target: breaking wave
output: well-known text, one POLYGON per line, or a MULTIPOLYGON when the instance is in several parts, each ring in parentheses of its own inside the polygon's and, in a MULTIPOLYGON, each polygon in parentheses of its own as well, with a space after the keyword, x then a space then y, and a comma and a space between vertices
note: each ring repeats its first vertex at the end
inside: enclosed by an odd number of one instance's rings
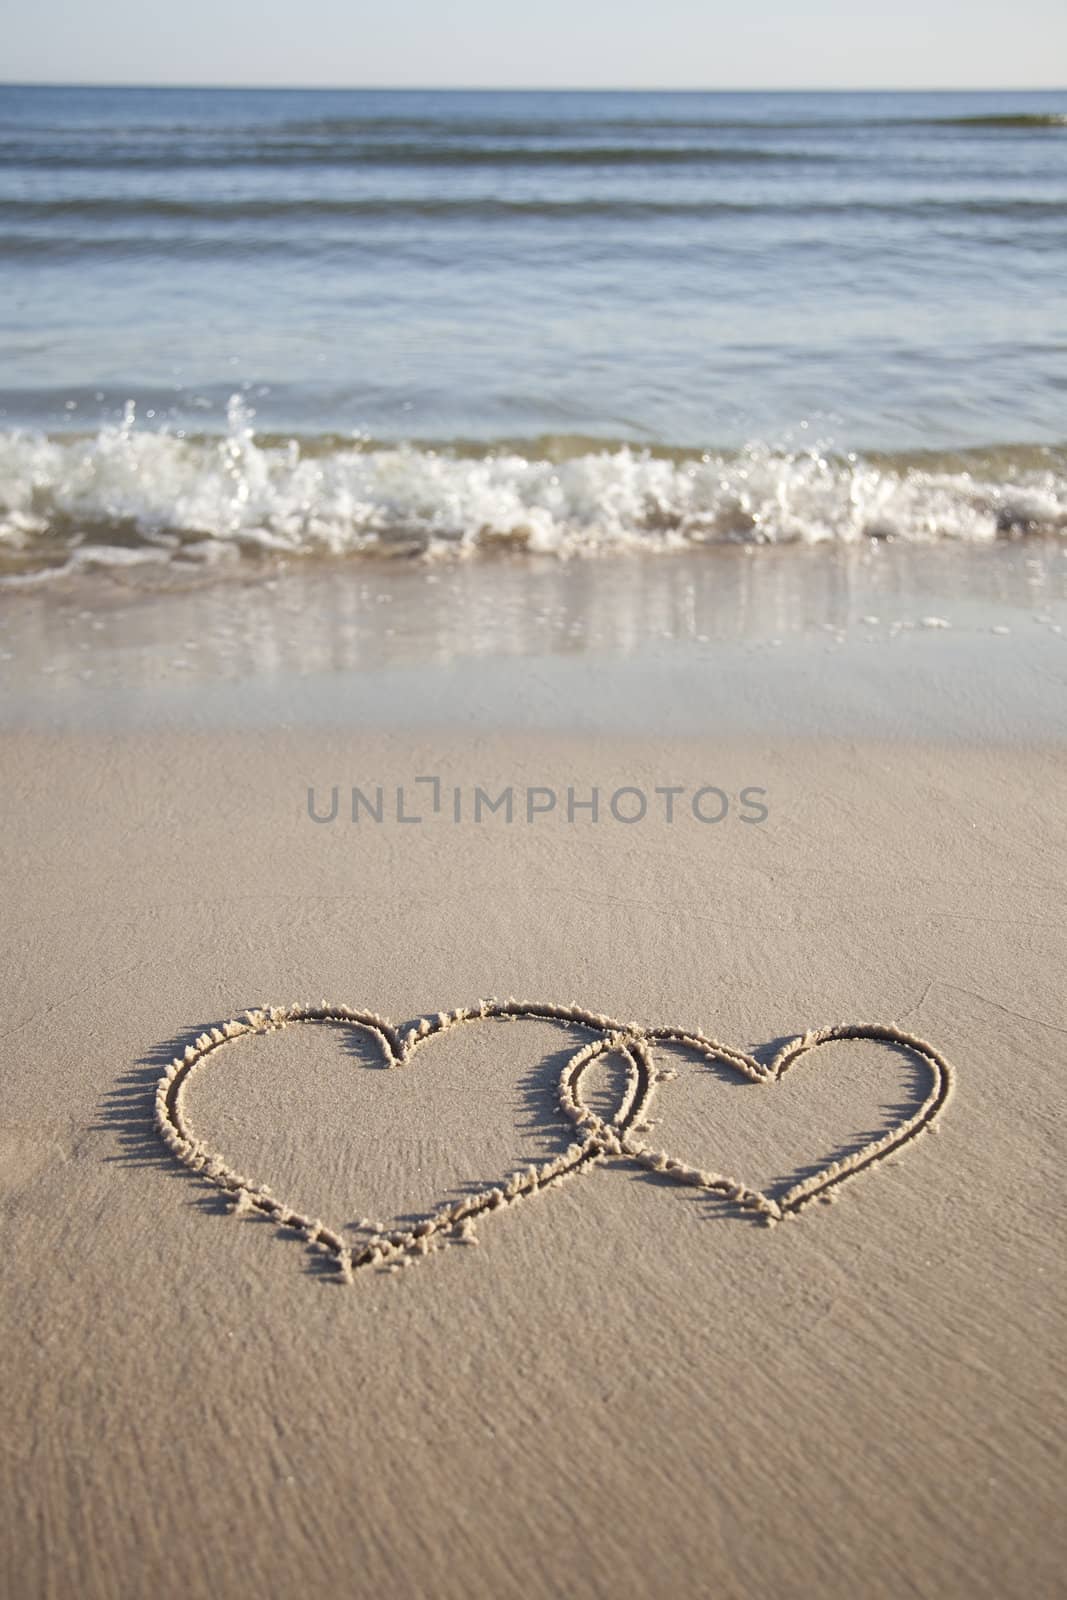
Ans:
POLYGON ((138 426, 131 403, 121 421, 88 437, 52 436, 21 431, 0 434, 0 582, 9 585, 88 570, 147 565, 173 571, 259 559, 392 555, 468 559, 506 548, 560 558, 630 549, 649 553, 727 543, 808 544, 872 539, 985 541, 1020 534, 1067 535, 1067 447, 1009 447, 942 455, 859 456, 776 449, 759 443, 731 452, 655 449, 571 437, 520 444, 429 446, 346 438, 288 439, 255 435, 252 413, 235 397, 230 403, 226 435, 193 437, 138 426))

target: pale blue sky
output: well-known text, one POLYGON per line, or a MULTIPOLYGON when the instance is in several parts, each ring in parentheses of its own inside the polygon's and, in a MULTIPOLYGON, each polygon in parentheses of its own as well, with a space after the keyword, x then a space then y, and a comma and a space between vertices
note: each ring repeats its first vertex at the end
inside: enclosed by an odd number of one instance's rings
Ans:
POLYGON ((5 81, 375 86, 640 87, 1052 87, 1067 84, 1067 7, 1062 0, 899 0, 874 5, 858 0, 536 0, 521 6, 502 0, 242 0, 0 0, 4 41, 0 75, 5 81))

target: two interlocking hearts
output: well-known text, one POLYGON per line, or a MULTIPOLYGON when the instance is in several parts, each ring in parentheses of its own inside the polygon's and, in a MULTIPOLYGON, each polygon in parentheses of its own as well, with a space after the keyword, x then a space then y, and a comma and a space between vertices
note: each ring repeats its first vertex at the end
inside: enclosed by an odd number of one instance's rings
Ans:
POLYGON ((294 1006, 256 1010, 204 1033, 167 1067, 156 1088, 155 1117, 163 1141, 176 1157, 232 1196, 237 1211, 255 1211, 298 1233, 332 1259, 346 1281, 362 1266, 402 1264, 452 1237, 468 1235, 476 1218, 514 1203, 597 1162, 624 1157, 685 1184, 710 1191, 773 1226, 880 1161, 930 1127, 948 1099, 953 1081, 949 1063, 929 1044, 890 1025, 841 1025, 803 1034, 784 1045, 768 1065, 694 1031, 623 1024, 574 1006, 492 1000, 418 1021, 403 1032, 381 1016, 340 1006, 294 1006), (518 1170, 501 1184, 442 1206, 411 1228, 378 1232, 356 1250, 335 1230, 277 1200, 269 1188, 236 1171, 193 1133, 182 1098, 189 1078, 204 1060, 240 1036, 265 1033, 293 1024, 331 1024, 364 1032, 376 1041, 388 1067, 404 1067, 427 1041, 458 1025, 491 1018, 533 1018, 580 1027, 594 1036, 568 1059, 559 1078, 559 1105, 576 1128, 576 1142, 552 1160, 518 1170), (652 1052, 657 1044, 683 1046, 710 1061, 720 1061, 754 1083, 775 1084, 803 1056, 831 1041, 866 1039, 903 1047, 919 1059, 929 1074, 929 1089, 917 1111, 841 1159, 824 1164, 776 1199, 723 1174, 694 1168, 639 1139, 658 1084, 673 1074, 656 1069, 652 1052), (581 1083, 592 1062, 611 1054, 625 1062, 626 1082, 619 1106, 609 1119, 598 1115, 583 1096, 581 1083))

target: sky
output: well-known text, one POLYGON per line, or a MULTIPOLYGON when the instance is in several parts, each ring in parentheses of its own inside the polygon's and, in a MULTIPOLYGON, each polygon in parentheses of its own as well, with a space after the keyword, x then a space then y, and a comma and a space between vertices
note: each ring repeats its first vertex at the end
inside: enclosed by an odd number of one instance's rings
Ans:
POLYGON ((1067 84, 1067 4, 1062 0, 906 0, 865 6, 862 0, 640 0, 306 0, 0 0, 0 80, 30 82, 411 87, 910 88, 1061 87, 1067 84))

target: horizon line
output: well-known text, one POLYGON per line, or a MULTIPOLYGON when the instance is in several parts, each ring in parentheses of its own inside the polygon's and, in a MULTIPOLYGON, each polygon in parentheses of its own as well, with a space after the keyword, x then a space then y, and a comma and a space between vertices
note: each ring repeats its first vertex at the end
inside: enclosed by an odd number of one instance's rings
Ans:
POLYGON ((602 85, 408 84, 313 83, 277 82, 249 83, 223 82, 185 82, 163 83, 146 80, 63 80, 0 78, 0 88, 51 89, 123 89, 165 91, 391 93, 624 94, 628 93, 699 94, 895 94, 1066 93, 1067 84, 901 85, 897 84, 736 86, 637 84, 602 85))

